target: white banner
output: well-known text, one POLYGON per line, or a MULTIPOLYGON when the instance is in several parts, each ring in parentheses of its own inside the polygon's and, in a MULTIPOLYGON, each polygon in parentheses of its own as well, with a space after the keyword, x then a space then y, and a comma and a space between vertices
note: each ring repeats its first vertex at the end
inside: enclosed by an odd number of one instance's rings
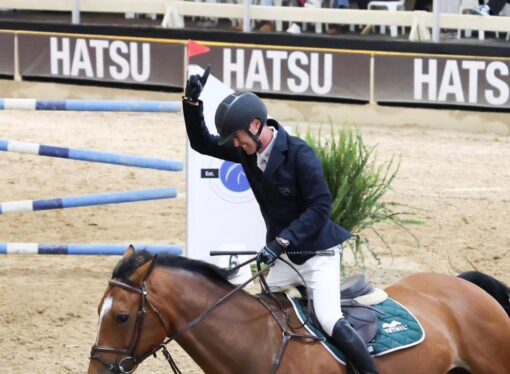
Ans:
MULTIPOLYGON (((242 262, 251 256, 241 256, 237 259, 226 256, 210 256, 209 251, 258 251, 265 243, 266 228, 258 204, 253 194, 243 169, 241 165, 203 155, 191 149, 188 141, 187 154, 187 234, 186 253, 188 257, 199 259, 210 262, 222 267, 227 267, 234 262, 242 262)), ((217 134, 214 121, 215 112, 219 104, 232 90, 219 80, 211 73, 200 97, 204 104, 204 116, 207 127, 212 134, 217 134)), ((249 266, 245 266, 234 283, 248 279, 250 275, 249 266)), ((188 75, 203 74, 204 69, 196 65, 189 65, 188 75)))

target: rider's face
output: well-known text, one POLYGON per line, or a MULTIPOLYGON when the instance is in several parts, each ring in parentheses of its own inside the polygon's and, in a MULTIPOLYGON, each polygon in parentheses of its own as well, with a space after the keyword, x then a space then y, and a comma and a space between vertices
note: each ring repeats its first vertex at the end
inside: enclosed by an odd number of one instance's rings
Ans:
MULTIPOLYGON (((257 144, 244 130, 240 130, 235 133, 233 137, 233 142, 235 147, 239 148, 239 147, 243 149, 249 156, 255 153, 257 149, 257 144)), ((250 126, 250 130, 252 133, 256 132, 256 126, 253 122, 250 126)))

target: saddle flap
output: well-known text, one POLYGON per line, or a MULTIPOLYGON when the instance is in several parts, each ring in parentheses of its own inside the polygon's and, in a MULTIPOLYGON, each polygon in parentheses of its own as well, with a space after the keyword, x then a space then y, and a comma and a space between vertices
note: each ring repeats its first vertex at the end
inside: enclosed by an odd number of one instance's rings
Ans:
POLYGON ((368 307, 364 306, 354 306, 342 306, 342 309, 344 316, 358 333, 365 343, 368 343, 374 340, 376 336, 378 331, 377 318, 377 312, 368 307))

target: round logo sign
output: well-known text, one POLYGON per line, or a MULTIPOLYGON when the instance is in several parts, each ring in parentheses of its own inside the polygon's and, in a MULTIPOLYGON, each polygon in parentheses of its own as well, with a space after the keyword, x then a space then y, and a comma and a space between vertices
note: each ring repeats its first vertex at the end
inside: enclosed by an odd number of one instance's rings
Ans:
POLYGON ((223 185, 229 190, 235 192, 243 192, 249 190, 250 186, 243 168, 240 164, 234 163, 229 161, 225 161, 221 166, 219 172, 219 177, 223 185))

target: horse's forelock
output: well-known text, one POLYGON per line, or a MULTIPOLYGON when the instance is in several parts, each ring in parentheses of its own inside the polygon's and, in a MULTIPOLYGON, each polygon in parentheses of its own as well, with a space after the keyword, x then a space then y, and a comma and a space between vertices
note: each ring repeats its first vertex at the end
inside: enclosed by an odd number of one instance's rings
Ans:
POLYGON ((149 261, 153 258, 153 255, 149 252, 145 250, 136 251, 135 255, 130 257, 121 259, 114 269, 112 273, 112 279, 122 279, 127 281, 129 277, 135 270, 149 261))

